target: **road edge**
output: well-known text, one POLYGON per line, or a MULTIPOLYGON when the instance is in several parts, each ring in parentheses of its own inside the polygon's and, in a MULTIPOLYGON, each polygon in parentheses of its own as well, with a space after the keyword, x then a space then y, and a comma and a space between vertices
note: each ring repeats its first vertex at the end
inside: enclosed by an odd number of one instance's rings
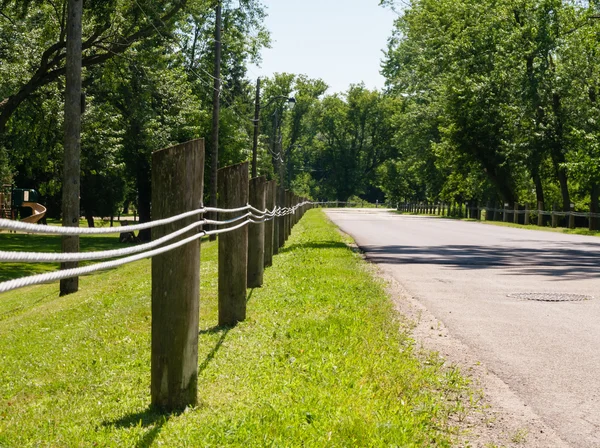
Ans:
POLYGON ((373 267, 373 273, 385 282, 386 291, 399 315, 411 322, 410 333, 415 342, 416 353, 437 353, 448 368, 458 368, 461 374, 470 381, 472 395, 464 398, 465 415, 457 416, 453 422, 459 431, 455 446, 469 448, 573 448, 560 438, 557 432, 546 424, 541 417, 522 400, 504 381, 477 359, 472 350, 460 340, 452 335, 443 322, 438 319, 389 272, 383 267, 370 259, 368 255, 356 242, 352 236, 339 228, 325 213, 328 220, 334 224, 339 232, 350 240, 346 244, 373 267))

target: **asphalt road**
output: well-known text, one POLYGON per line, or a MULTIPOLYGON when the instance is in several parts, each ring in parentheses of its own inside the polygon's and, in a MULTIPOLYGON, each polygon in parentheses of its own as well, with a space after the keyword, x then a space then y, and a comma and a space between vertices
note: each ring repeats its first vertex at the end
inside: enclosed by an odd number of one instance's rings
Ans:
POLYGON ((351 235, 372 261, 377 263, 398 281, 457 337, 474 351, 475 355, 570 445, 577 448, 600 447, 600 238, 500 227, 479 223, 395 214, 381 209, 328 209, 327 214, 343 231, 351 235), (517 294, 535 293, 531 298, 517 294))

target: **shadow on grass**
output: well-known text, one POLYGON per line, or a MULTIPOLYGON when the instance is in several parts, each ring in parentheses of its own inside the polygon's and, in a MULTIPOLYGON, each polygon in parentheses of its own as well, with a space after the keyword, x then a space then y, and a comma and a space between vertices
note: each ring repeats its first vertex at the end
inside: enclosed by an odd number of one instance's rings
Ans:
MULTIPOLYGON (((102 425, 106 427, 113 427, 119 429, 125 429, 140 426, 143 428, 150 428, 136 444, 136 448, 145 448, 150 447, 159 434, 162 428, 168 421, 171 417, 179 415, 181 413, 164 413, 154 408, 150 407, 143 411, 126 415, 118 420, 110 421, 105 421, 102 425)), ((215 345, 206 356, 202 363, 198 366, 198 376, 208 367, 225 340, 229 331, 234 327, 220 326, 213 327, 199 331, 199 335, 206 335, 221 334, 215 345)))
MULTIPOLYGON (((0 250, 12 252, 55 252, 57 253, 61 251, 61 237, 52 235, 22 234, 16 234, 0 233, 0 250)), ((59 263, 2 263, 2 268, 0 271, 0 282, 55 270, 59 267, 59 263)), ((80 238, 80 247, 82 252, 89 251, 99 251, 110 250, 125 247, 119 241, 119 234, 108 236, 102 236, 84 237, 80 238)))
POLYGON ((109 427, 114 427, 120 429, 126 429, 138 426, 145 428, 151 427, 138 441, 135 446, 138 448, 145 448, 150 447, 160 432, 162 428, 172 416, 177 415, 179 413, 165 414, 151 407, 143 411, 126 415, 118 420, 104 422, 102 426, 109 427))
POLYGON ((298 243, 289 245, 279 249, 279 253, 284 253, 293 251, 300 248, 317 249, 343 249, 348 250, 348 246, 342 242, 322 241, 320 242, 298 243))
POLYGON ((215 326, 210 328, 199 332, 200 335, 207 334, 216 334, 221 333, 221 334, 215 345, 206 356, 202 363, 198 366, 198 375, 200 375, 209 365, 221 347, 229 332, 233 327, 229 326, 215 326))

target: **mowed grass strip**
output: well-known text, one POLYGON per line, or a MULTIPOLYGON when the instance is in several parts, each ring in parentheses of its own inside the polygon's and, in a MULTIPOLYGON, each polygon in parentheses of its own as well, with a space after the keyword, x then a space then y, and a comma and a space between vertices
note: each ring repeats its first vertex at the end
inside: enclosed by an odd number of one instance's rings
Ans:
POLYGON ((199 345, 199 405, 177 415, 160 415, 150 410, 150 261, 142 261, 120 269, 81 279, 81 292, 58 299, 58 285, 45 285, 0 295, 0 303, 21 300, 28 305, 0 320, 0 447, 180 446, 403 446, 449 446, 453 434, 448 419, 462 407, 456 398, 466 390, 465 381, 453 371, 446 371, 434 355, 428 361, 416 356, 406 323, 397 316, 381 281, 374 279, 370 267, 346 245, 343 238, 320 210, 312 210, 302 219, 266 274, 264 287, 249 291, 248 320, 233 328, 217 328, 217 246, 213 243, 202 243, 201 306, 199 345))
MULTIPOLYGON (((485 215, 479 220, 471 218, 465 218, 442 216, 435 214, 425 214, 409 212, 393 211, 393 213, 403 215, 423 216, 458 220, 469 222, 478 222, 482 224, 503 227, 517 228, 527 230, 536 230, 550 232, 600 237, 600 230, 589 230, 588 228, 578 227, 573 229, 561 227, 554 228, 549 225, 543 226, 539 226, 533 223, 528 225, 518 224, 512 222, 494 221, 489 221, 485 220, 485 215)), ((537 218, 535 218, 535 222, 537 222, 537 218)))

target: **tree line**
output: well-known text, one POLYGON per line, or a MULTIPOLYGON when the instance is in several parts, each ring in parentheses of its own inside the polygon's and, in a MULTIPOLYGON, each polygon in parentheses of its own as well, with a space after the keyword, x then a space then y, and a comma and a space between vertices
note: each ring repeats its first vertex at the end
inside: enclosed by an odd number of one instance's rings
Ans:
MULTIPOLYGON (((414 0, 400 4, 384 0, 381 6, 400 9, 380 67, 387 84, 380 92, 356 83, 342 93, 329 93, 325 81, 283 72, 262 81, 257 174, 277 179, 300 196, 343 201, 357 195, 369 200, 416 201, 544 202, 547 208, 556 202, 567 211, 573 202, 579 209, 597 211, 600 181, 599 80, 600 5, 595 1, 563 0, 414 0), (293 110, 285 98, 295 97, 293 110)), ((210 147, 213 86, 215 0, 152 1, 148 0, 84 1, 83 50, 82 211, 92 224, 92 216, 112 216, 134 204, 142 220, 150 220, 150 155, 153 150, 202 136, 210 147)), ((40 190, 51 215, 60 213, 65 41, 65 0, 0 0, 0 176, 3 182, 40 190)), ((255 90, 248 64, 260 61, 261 50, 271 44, 263 22, 266 12, 259 0, 223 0, 223 8, 219 148, 219 164, 223 166, 251 159, 255 90)))
POLYGON ((400 158, 386 162, 384 188, 392 197, 422 200, 459 200, 544 203, 547 209, 555 202, 566 212, 573 202, 579 209, 597 212, 600 180, 600 122, 599 85, 600 4, 595 0, 501 0, 497 1, 457 0, 414 0, 398 19, 382 65, 388 94, 404 99, 396 123, 400 158))

